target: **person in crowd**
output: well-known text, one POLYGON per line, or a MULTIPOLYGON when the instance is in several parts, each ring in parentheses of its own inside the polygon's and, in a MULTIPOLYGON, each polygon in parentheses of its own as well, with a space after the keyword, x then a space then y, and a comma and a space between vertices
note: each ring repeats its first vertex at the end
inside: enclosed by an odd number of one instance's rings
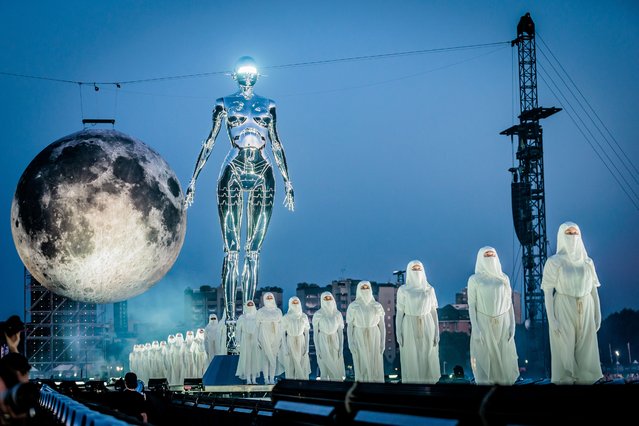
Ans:
POLYGON ((511 286, 508 276, 503 272, 496 250, 491 247, 482 247, 478 252, 476 260, 475 273, 468 279, 468 296, 469 314, 472 326, 470 347, 471 357, 471 367, 477 384, 492 384, 513 385, 519 376, 518 360, 514 339, 515 329, 515 320, 511 286))
POLYGON ((310 342, 310 326, 308 317, 302 310, 302 306, 298 297, 292 297, 289 299, 288 310, 282 321, 283 342, 282 342, 284 357, 285 375, 287 379, 293 379, 308 380, 310 372, 309 346, 310 342))
POLYGON ((440 377, 439 354, 439 328, 437 310, 438 304, 434 288, 427 281, 423 265, 420 261, 414 260, 408 263, 406 270, 406 282, 397 290, 396 334, 400 352, 402 383, 436 383, 440 377))
POLYGON ((0 360, 0 363, 13 374, 15 375, 16 383, 12 383, 12 385, 18 383, 25 383, 29 382, 30 378, 30 374, 31 366, 28 361, 26 357, 21 354, 16 352, 13 352, 8 354, 0 360))
POLYGON ((363 382, 384 382, 383 353, 385 346, 385 336, 384 313, 382 305, 375 300, 372 293, 372 287, 369 281, 362 281, 357 285, 356 298, 348 307, 346 317, 348 342, 353 358, 355 373, 355 380, 363 382))
POLYGON ((0 359, 10 353, 15 353, 19 352, 19 346, 21 338, 21 333, 24 329, 24 324, 18 315, 12 315, 5 321, 0 323, 0 359))
POLYGON ((31 367, 26 357, 17 352, 10 352, 0 360, 0 394, 15 389, 19 386, 18 393, 20 396, 14 399, 12 403, 8 403, 7 398, 0 398, 0 425, 9 424, 32 424, 26 421, 35 413, 35 409, 38 405, 39 392, 38 387, 33 384, 29 384, 29 374, 31 367))
POLYGON ((144 394, 138 391, 137 392, 138 382, 137 375, 132 372, 127 372, 124 378, 125 389, 118 395, 115 408, 119 411, 127 415, 135 418, 146 424, 148 420, 146 402, 146 398, 144 394))
POLYGON ((344 338, 344 320, 341 313, 338 309, 333 295, 329 292, 323 292, 321 295, 321 308, 313 315, 313 337, 321 379, 335 381, 343 381, 345 377, 345 365, 343 356, 344 338))
POLYGON ((541 287, 543 291, 549 327, 551 354, 551 382, 559 384, 592 384, 603 377, 600 362, 597 338, 597 332, 601 325, 601 311, 598 290, 600 285, 593 261, 587 254, 582 238, 581 230, 577 224, 565 221, 559 228, 557 238, 557 252, 546 261, 543 274, 541 287))

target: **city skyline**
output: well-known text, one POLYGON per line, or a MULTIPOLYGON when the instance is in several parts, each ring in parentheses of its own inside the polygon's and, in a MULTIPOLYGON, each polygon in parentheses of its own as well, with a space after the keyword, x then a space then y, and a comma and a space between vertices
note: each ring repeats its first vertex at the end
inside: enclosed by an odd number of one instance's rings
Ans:
MULTIPOLYGON (((522 292, 519 246, 514 235, 510 201, 512 145, 500 132, 517 121, 517 56, 509 46, 520 16, 530 11, 548 57, 540 56, 539 105, 565 106, 550 82, 552 51, 634 163, 639 157, 639 145, 634 143, 639 124, 633 117, 639 86, 635 73, 639 66, 637 54, 639 5, 633 2, 559 4, 546 0, 533 3, 521 0, 470 5, 459 0, 438 4, 406 0, 401 6, 360 1, 301 5, 284 1, 256 9, 256 3, 213 4, 197 1, 185 6, 164 0, 151 4, 119 1, 90 5, 77 1, 59 5, 7 4, 2 6, 0 72, 86 82, 112 82, 218 72, 222 74, 131 84, 72 84, 0 74, 0 85, 5 101, 0 107, 4 153, 0 158, 0 246, 2 250, 3 294, 0 317, 23 312, 23 268, 11 238, 9 208, 19 177, 34 156, 54 140, 81 129, 81 118, 116 118, 116 129, 142 140, 168 161, 186 190, 201 143, 211 129, 211 110, 216 98, 235 92, 235 83, 225 74, 241 55, 252 55, 267 74, 256 84, 256 92, 277 101, 279 130, 296 194, 296 211, 285 210, 283 184, 277 175, 274 214, 262 251, 259 286, 282 286, 286 301, 300 281, 324 285, 341 276, 393 283, 393 273, 413 259, 421 260, 443 306, 451 302, 473 272, 477 250, 486 244, 496 247, 514 290, 522 292), (302 66, 274 67, 279 65, 496 43, 504 45, 302 66), (253 30, 245 28, 245 10, 252 10, 262 23, 253 30)), ((639 255, 638 211, 564 111, 544 121, 548 253, 553 255, 558 224, 571 219, 580 225, 601 281, 600 297, 604 317, 625 307, 639 309, 639 290, 632 268, 639 255)), ((223 255, 215 197, 216 176, 230 145, 223 131, 198 182, 194 205, 189 208, 186 241, 176 262, 167 275, 149 291, 128 301, 130 317, 161 321, 179 314, 173 302, 187 286, 218 285, 223 255)))

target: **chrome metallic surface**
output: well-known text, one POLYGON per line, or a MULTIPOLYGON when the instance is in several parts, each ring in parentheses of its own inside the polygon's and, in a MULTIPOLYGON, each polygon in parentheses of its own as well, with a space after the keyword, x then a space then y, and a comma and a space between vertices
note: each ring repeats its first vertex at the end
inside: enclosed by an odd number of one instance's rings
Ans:
POLYGON ((186 193, 185 203, 187 207, 193 203, 197 178, 209 157, 215 144, 215 139, 225 121, 231 147, 219 174, 217 189, 218 211, 224 244, 225 253, 222 270, 222 280, 225 298, 225 309, 229 335, 227 340, 229 352, 235 352, 234 324, 235 320, 235 297, 239 276, 239 261, 241 246, 241 229, 245 213, 247 229, 241 278, 244 302, 253 299, 258 281, 260 250, 266 234, 272 213, 275 190, 275 183, 272 166, 263 149, 270 140, 274 159, 285 183, 285 205, 291 212, 294 208, 294 190, 289 176, 284 150, 276 128, 276 106, 274 101, 257 95, 252 90, 259 76, 255 62, 249 57, 241 57, 236 66, 232 77, 237 81, 240 90, 234 94, 218 99, 213 112, 213 125, 198 157, 193 175, 186 193))

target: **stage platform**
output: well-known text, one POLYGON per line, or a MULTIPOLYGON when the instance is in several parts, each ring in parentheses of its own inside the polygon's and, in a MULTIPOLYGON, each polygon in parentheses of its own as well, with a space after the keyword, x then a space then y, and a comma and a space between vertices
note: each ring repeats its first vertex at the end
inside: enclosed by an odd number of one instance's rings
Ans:
POLYGON ((204 387, 204 392, 211 393, 268 393, 272 391, 274 385, 209 385, 204 387))

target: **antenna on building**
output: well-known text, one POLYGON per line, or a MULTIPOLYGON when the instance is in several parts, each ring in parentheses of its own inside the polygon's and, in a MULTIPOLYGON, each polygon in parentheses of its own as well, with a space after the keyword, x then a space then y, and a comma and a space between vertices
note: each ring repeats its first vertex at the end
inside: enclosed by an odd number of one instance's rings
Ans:
POLYGON ((393 271, 393 275, 396 276, 396 284, 399 285, 403 285, 405 282, 405 275, 406 271, 404 270, 395 270, 397 271, 393 271))

